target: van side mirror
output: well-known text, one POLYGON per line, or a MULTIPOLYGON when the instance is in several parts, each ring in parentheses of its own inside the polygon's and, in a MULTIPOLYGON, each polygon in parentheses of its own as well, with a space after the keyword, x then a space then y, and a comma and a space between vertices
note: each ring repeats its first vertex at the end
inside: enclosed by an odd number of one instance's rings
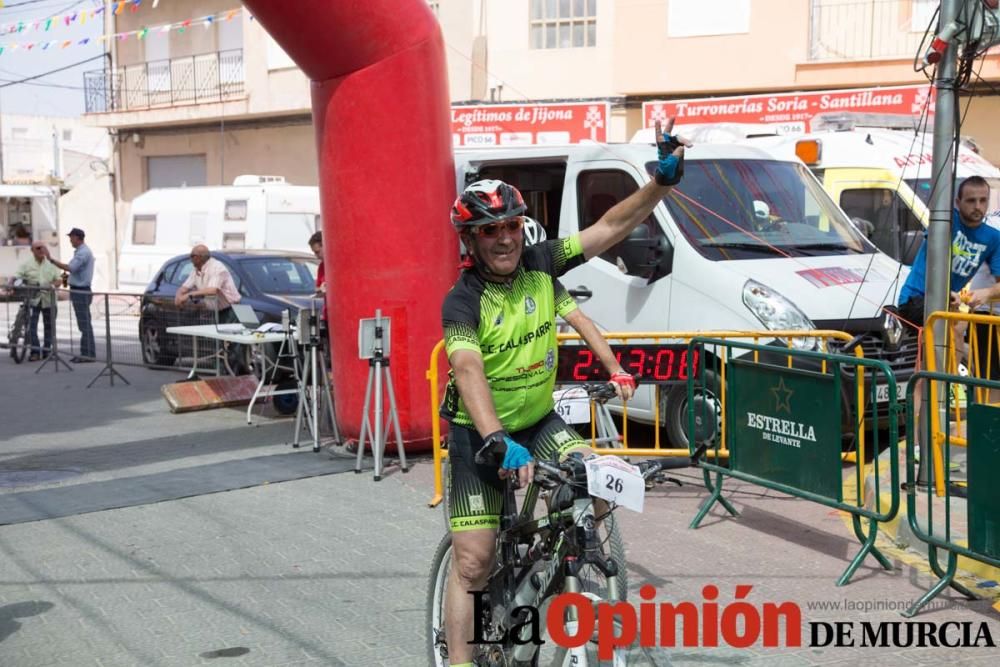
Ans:
POLYGON ((651 237, 649 226, 642 224, 631 232, 629 236, 617 246, 619 267, 623 269, 629 275, 646 278, 649 284, 669 274, 672 270, 674 248, 662 234, 656 234, 651 237))

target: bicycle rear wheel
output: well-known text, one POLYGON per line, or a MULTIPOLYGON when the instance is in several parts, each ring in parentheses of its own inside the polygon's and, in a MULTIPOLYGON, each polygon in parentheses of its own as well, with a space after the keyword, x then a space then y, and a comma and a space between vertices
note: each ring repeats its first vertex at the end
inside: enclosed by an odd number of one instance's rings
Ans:
POLYGON ((22 363, 27 354, 29 345, 28 336, 28 319, 27 308, 22 306, 18 312, 9 333, 10 357, 18 364, 22 363))
MULTIPOLYGON (((427 604, 427 640, 429 663, 433 667, 449 667, 449 654, 444 622, 444 604, 447 593, 452 563, 452 544, 450 531, 442 539, 433 558, 428 587, 427 604)), ((478 667, 537 667, 537 653, 530 662, 515 662, 510 654, 510 648, 499 644, 491 644, 487 646, 477 646, 472 662, 478 667)), ((493 639, 490 620, 494 612, 502 614, 502 609, 494 609, 487 595, 485 617, 481 620, 483 628, 487 628, 485 636, 493 639)))
POLYGON ((445 534, 437 549, 433 558, 428 585, 427 610, 427 639, 429 662, 433 667, 448 667, 448 654, 444 626, 444 604, 451 567, 452 558, 451 537, 450 532, 445 534))

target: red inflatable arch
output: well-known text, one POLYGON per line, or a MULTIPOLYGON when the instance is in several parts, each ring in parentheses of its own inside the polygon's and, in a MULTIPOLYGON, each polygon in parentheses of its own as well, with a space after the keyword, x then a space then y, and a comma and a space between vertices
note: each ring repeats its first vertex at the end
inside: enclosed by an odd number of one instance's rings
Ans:
POLYGON ((391 369, 404 440, 429 442, 431 419, 425 373, 432 347, 441 337, 440 302, 456 275, 458 242, 448 223, 448 209, 456 193, 449 124, 449 96, 443 43, 438 25, 425 0, 246 0, 244 4, 312 81, 312 101, 318 153, 334 384, 339 424, 348 437, 358 437, 368 366, 357 358, 358 319, 374 316, 376 308, 392 318, 391 369))

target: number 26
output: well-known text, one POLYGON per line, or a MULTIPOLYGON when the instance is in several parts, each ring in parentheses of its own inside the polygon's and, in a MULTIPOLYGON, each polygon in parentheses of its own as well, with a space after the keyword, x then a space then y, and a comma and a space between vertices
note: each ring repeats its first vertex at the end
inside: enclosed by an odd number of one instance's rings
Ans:
POLYGON ((623 490, 623 482, 621 478, 618 478, 610 474, 606 474, 606 488, 617 493, 621 493, 623 490))

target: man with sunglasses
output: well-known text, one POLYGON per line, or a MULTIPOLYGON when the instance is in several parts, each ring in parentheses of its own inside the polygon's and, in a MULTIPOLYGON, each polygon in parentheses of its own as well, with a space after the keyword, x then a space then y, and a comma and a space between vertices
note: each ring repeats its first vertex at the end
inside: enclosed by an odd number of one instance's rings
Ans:
POLYGON ((533 480, 533 455, 546 459, 588 449, 586 442, 555 413, 552 392, 555 383, 557 352, 555 319, 557 314, 573 326, 608 371, 621 399, 630 399, 636 387, 632 376, 624 372, 605 340, 559 282, 558 277, 626 238, 651 212, 683 175, 684 141, 663 131, 657 122, 658 165, 652 180, 610 209, 593 225, 573 236, 525 247, 523 229, 526 206, 518 189, 497 179, 474 182, 455 200, 450 217, 468 253, 461 276, 443 302, 442 315, 446 350, 453 373, 442 407, 442 415, 449 420, 449 515, 452 534, 453 560, 445 604, 445 628, 451 665, 472 665, 473 597, 467 593, 484 588, 493 560, 505 477, 514 476, 522 487, 533 480), (489 452, 502 461, 499 466, 476 463, 476 454, 489 452))

